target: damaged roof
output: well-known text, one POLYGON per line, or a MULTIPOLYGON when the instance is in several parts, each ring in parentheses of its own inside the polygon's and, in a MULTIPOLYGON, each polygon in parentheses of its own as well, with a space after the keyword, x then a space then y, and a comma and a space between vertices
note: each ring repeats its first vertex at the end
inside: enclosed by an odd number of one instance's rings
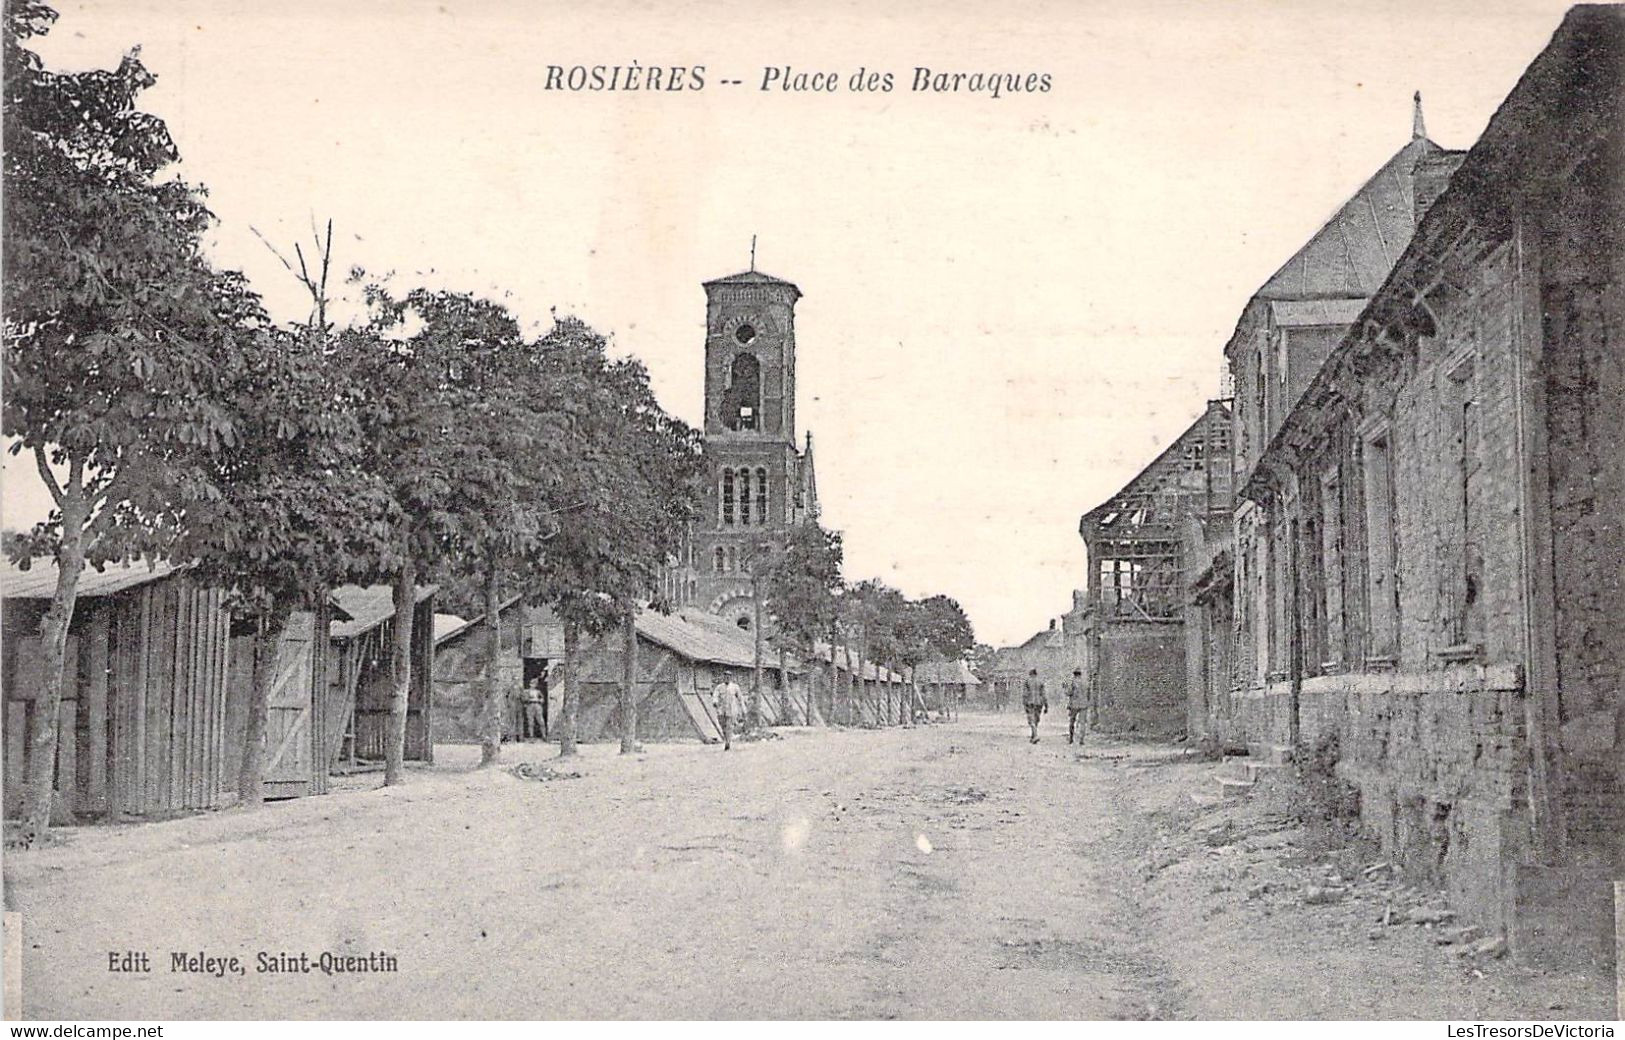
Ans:
MULTIPOLYGON (((348 620, 334 620, 330 626, 330 635, 334 638, 349 639, 365 633, 392 618, 394 611, 392 587, 387 585, 360 586, 347 585, 332 589, 331 600, 336 608, 348 616, 348 620)), ((414 602, 421 603, 437 592, 437 586, 428 585, 416 587, 414 602)))

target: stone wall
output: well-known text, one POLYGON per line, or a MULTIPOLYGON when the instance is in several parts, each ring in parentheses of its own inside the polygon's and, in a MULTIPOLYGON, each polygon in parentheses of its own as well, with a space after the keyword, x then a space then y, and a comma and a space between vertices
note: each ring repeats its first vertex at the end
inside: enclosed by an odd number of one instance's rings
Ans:
POLYGON ((1174 736, 1183 732, 1186 718, 1185 655, 1183 624, 1126 623, 1105 625, 1098 638, 1096 672, 1097 728, 1103 732, 1158 736, 1174 736))
POLYGON ((1554 798, 1563 818, 1569 864, 1625 869, 1625 781, 1621 759, 1625 741, 1625 462, 1625 261, 1624 200, 1618 161, 1621 134, 1616 127, 1564 182, 1539 242, 1542 341, 1552 561, 1558 736, 1562 755, 1554 798))

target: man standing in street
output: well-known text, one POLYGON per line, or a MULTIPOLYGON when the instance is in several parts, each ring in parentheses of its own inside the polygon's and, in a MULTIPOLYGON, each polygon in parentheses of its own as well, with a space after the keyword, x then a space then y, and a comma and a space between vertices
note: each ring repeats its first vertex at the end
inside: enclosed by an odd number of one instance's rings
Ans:
POLYGON ((722 735, 725 750, 731 750, 732 721, 739 716, 741 704, 741 691, 736 682, 725 676, 720 675, 712 691, 713 703, 722 735))
POLYGON ((1087 731, 1087 686, 1082 677, 1081 669, 1074 669, 1071 678, 1064 683, 1063 688, 1066 695, 1069 720, 1069 744, 1075 743, 1082 744, 1087 731))
POLYGON ((1038 677, 1037 669, 1031 669, 1027 678, 1023 684, 1023 702, 1030 728, 1030 743, 1039 743, 1038 728, 1041 717, 1047 710, 1048 704, 1044 684, 1038 677))

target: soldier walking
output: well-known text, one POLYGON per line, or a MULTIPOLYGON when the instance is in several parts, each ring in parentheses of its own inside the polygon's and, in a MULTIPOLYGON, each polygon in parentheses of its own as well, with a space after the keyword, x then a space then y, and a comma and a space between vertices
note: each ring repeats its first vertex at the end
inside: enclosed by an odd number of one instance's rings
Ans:
POLYGON ((1047 712, 1048 704, 1044 683, 1040 680, 1036 669, 1031 669, 1027 678, 1023 684, 1023 702, 1030 728, 1030 743, 1039 743, 1038 726, 1042 715, 1047 712))
POLYGON ((1083 681, 1081 669, 1074 669, 1071 678, 1064 683, 1063 688, 1066 695, 1069 720, 1069 744, 1076 743, 1081 745, 1086 735, 1088 724, 1087 712, 1088 704, 1087 684, 1083 681))

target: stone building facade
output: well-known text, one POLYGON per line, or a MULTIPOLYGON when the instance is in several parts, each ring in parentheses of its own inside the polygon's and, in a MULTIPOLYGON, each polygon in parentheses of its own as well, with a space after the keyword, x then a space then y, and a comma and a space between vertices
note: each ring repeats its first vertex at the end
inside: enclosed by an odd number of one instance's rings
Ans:
MULTIPOLYGON (((1461 153, 1444 150, 1426 137, 1418 96, 1410 141, 1390 158, 1249 300, 1224 351, 1234 381, 1232 468, 1236 487, 1244 486, 1258 476, 1266 451, 1337 344, 1346 336, 1411 239, 1419 219, 1461 158, 1461 153)), ((1237 500, 1229 539, 1209 530, 1202 543, 1214 566, 1231 570, 1228 580, 1204 571, 1188 576, 1191 605, 1200 602, 1204 618, 1229 624, 1233 635, 1223 651, 1231 698, 1210 687, 1222 681, 1212 660, 1202 668, 1204 688, 1190 690, 1191 701, 1202 700, 1203 725, 1212 725, 1221 741, 1258 740, 1259 730, 1247 720, 1259 711, 1259 692, 1291 673, 1293 655, 1304 650, 1291 643, 1294 604, 1280 593, 1291 583, 1290 557, 1280 548, 1298 537, 1283 514, 1267 514, 1245 495, 1237 500), (1229 611, 1198 591, 1229 584, 1229 611)), ((1290 745, 1296 732, 1283 732, 1275 742, 1290 745)), ((1207 652, 1217 655, 1222 650, 1209 639, 1207 652)))
MULTIPOLYGON (((1283 417, 1253 424, 1237 449, 1242 495, 1234 546, 1236 692, 1224 725, 1250 745, 1337 746, 1339 773, 1359 790, 1362 825, 1407 872, 1443 885, 1466 916, 1508 933, 1516 953, 1539 960, 1606 959, 1612 955, 1612 878, 1625 876, 1625 531, 1625 166, 1619 102, 1625 89, 1625 9, 1583 6, 1572 10, 1423 216, 1403 252, 1283 417)), ((1238 429, 1248 421, 1239 399, 1248 380, 1238 375, 1238 429)))

